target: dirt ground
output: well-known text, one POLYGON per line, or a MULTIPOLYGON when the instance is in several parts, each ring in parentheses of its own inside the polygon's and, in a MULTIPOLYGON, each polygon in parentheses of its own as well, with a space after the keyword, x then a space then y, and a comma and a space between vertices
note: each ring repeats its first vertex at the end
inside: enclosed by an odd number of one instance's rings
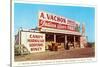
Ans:
POLYGON ((94 57, 95 56, 95 52, 94 48, 80 48, 78 49, 64 50, 52 51, 48 51, 36 53, 32 53, 32 54, 20 56, 15 56, 15 61, 29 61, 42 60, 47 60, 58 59, 62 59, 75 58, 83 58, 94 57))

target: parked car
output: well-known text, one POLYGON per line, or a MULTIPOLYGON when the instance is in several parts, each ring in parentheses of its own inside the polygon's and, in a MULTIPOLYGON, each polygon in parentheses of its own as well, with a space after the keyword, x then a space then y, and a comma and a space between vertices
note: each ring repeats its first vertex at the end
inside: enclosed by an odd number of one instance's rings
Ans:
POLYGON ((16 56, 21 55, 26 55, 30 53, 27 48, 23 45, 15 45, 14 48, 15 49, 14 52, 16 56))

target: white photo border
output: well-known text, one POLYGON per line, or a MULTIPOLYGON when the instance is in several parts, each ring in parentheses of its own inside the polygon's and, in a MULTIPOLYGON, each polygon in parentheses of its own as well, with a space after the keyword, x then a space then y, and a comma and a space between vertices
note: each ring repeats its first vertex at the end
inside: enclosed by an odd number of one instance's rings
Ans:
POLYGON ((87 7, 91 7, 95 8, 95 23, 96 21, 96 6, 94 5, 90 5, 82 4, 84 5, 78 4, 80 5, 76 4, 71 4, 57 3, 50 3, 38 2, 30 1, 32 2, 25 1, 27 2, 23 1, 12 1, 11 4, 12 5, 11 8, 12 8, 11 11, 11 66, 13 67, 26 66, 40 65, 54 64, 61 64, 65 63, 63 64, 68 63, 75 63, 79 62, 79 63, 83 62, 87 63, 85 62, 90 62, 98 60, 97 59, 97 50, 96 37, 96 22, 95 25, 95 45, 96 43, 95 48, 95 57, 91 58, 84 58, 70 59, 64 59, 50 60, 46 60, 34 61, 30 61, 16 62, 14 60, 14 4, 17 3, 21 3, 34 4, 45 4, 54 5, 67 6, 76 6, 87 7))

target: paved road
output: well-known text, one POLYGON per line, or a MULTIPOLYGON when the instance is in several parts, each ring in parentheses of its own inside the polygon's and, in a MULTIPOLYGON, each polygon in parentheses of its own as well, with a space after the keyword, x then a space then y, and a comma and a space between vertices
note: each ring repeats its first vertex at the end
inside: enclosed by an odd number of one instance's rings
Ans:
POLYGON ((74 58, 81 58, 94 57, 95 55, 95 53, 94 48, 79 48, 81 49, 76 49, 66 50, 52 51, 41 52, 39 53, 34 53, 27 55, 19 56, 15 56, 15 61, 28 61, 41 60, 48 60, 57 59, 61 59, 74 58))

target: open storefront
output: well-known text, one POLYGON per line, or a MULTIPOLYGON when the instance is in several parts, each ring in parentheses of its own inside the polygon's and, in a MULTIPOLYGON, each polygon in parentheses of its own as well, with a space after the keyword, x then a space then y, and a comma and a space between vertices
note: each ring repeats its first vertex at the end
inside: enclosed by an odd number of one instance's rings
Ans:
POLYGON ((80 36, 82 35, 77 35, 67 34, 53 33, 49 33, 45 32, 45 37, 46 39, 45 38, 46 42, 45 46, 46 44, 46 48, 47 50, 51 50, 50 47, 51 46, 53 45, 51 44, 55 44, 56 47, 57 45, 57 50, 59 50, 64 49, 62 50, 66 49, 67 50, 76 48, 74 49, 79 48, 80 48, 80 36))

